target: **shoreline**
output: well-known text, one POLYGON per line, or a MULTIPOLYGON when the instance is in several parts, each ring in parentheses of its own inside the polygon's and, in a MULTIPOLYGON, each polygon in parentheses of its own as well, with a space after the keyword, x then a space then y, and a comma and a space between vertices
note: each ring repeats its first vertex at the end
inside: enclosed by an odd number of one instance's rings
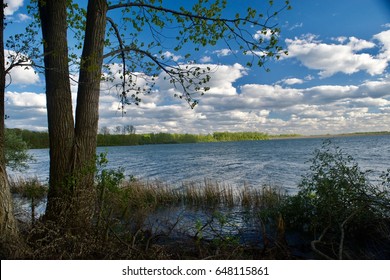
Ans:
POLYGON ((390 135, 390 131, 382 131, 380 132, 363 132, 351 133, 331 134, 311 135, 298 135, 294 136, 294 135, 289 136, 289 135, 285 136, 281 135, 269 135, 269 140, 280 140, 287 139, 285 140, 292 139, 310 139, 331 138, 351 137, 366 136, 381 136, 390 135))

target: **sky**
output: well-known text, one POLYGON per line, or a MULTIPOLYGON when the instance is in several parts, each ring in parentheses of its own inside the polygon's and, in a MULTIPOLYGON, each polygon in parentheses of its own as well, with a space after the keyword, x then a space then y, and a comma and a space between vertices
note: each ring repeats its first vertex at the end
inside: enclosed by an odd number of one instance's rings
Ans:
MULTIPOLYGON (((204 48, 192 54, 198 65, 211 67, 210 90, 199 99, 199 104, 192 110, 186 102, 174 97, 175 91, 169 83, 161 78, 156 81, 156 86, 151 93, 143 96, 141 104, 126 106, 124 115, 120 109, 119 99, 111 81, 102 81, 101 90, 99 127, 108 127, 113 130, 115 126, 133 125, 139 134, 157 132, 206 134, 218 131, 257 131, 272 134, 288 134, 293 133, 307 135, 376 131, 390 131, 390 0, 290 0, 292 10, 284 11, 278 15, 274 22, 281 30, 279 38, 281 45, 288 51, 288 55, 268 61, 265 66, 269 71, 255 65, 249 68, 246 65, 247 58, 222 43, 204 48)), ((9 117, 6 121, 6 127, 43 131, 47 131, 47 124, 44 76, 33 69, 16 68, 11 71, 12 82, 6 89, 6 113, 9 117)), ((26 10, 27 0, 8 0, 6 36, 22 32, 31 19, 26 10)), ((242 0, 230 0, 227 15, 242 10, 246 4, 261 11, 268 1, 242 0)), ((192 48, 175 51, 168 47, 164 54, 176 63, 185 64, 185 53, 192 52, 192 48)), ((174 8, 180 1, 163 1, 174 8)), ((77 84, 72 81, 72 91, 75 99, 77 84)), ((253 36, 258 36, 258 30, 252 30, 253 36)), ((110 66, 114 69, 120 67, 117 63, 110 66)), ((275 6, 285 1, 278 0, 275 6)))

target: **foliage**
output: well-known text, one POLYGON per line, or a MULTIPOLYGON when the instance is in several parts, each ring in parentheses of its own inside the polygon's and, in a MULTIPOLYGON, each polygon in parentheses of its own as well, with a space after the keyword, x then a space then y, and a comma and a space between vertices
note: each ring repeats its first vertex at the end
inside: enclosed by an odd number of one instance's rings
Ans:
POLYGON ((214 132, 213 134, 213 138, 217 141, 237 141, 256 140, 266 140, 268 139, 268 135, 264 133, 254 132, 214 132))
POLYGON ((115 74, 121 78, 121 82, 116 84, 113 88, 120 95, 122 106, 129 104, 139 104, 142 100, 142 95, 152 93, 157 79, 167 80, 175 90, 175 96, 188 102, 192 109, 198 102, 198 98, 209 90, 210 74, 214 69, 207 65, 198 64, 192 54, 186 50, 200 51, 201 47, 214 46, 222 40, 230 50, 236 50, 241 52, 247 60, 247 67, 255 63, 262 67, 268 59, 273 57, 278 58, 286 52, 279 44, 279 36, 280 30, 276 24, 271 23, 282 10, 290 9, 289 0, 275 4, 270 0, 268 13, 250 7, 242 14, 229 15, 226 11, 229 4, 226 0, 203 1, 205 0, 189 1, 183 6, 171 6, 158 0, 153 2, 142 1, 113 4, 108 7, 109 11, 120 9, 123 15, 120 21, 108 20, 108 31, 106 42, 106 48, 110 50, 104 57, 112 57, 116 56, 121 59, 121 69, 115 73, 111 66, 106 66, 110 73, 106 78, 113 80, 115 74), (184 63, 177 62, 172 51, 184 58, 184 63), (261 36, 254 36, 255 32, 260 32, 261 36))
POLYGON ((17 134, 14 130, 7 129, 5 132, 5 161, 7 166, 13 170, 18 170, 20 171, 29 168, 27 162, 32 161, 33 157, 28 153, 28 146, 21 136, 17 134))
POLYGON ((342 150, 335 146, 329 141, 325 141, 321 149, 317 150, 311 162, 310 172, 305 176, 299 186, 299 191, 297 195, 290 198, 284 209, 287 221, 293 226, 303 229, 305 228, 313 234, 312 249, 324 258, 342 258, 356 252, 351 244, 369 239, 380 236, 378 224, 385 222, 389 217, 389 209, 385 201, 389 198, 387 189, 372 185, 367 178, 367 172, 361 171, 357 164, 351 156, 344 154, 342 150), (338 249, 333 251, 331 247, 335 247, 338 249), (319 245, 323 249, 318 249, 319 245))
MULTIPOLYGON (((240 141, 263 140, 267 140, 270 138, 267 134, 259 132, 214 132, 216 133, 206 135, 200 134, 195 134, 163 133, 159 133, 137 134, 133 133, 127 134, 116 134, 102 133, 97 135, 98 146, 128 146, 137 145, 160 144, 169 144, 192 143, 210 142, 229 141, 240 141)), ((49 147, 49 136, 47 132, 41 132, 18 129, 6 129, 10 134, 14 134, 28 144, 28 147, 36 149, 49 147)))
POLYGON ((48 148, 49 146, 49 137, 48 132, 44 132, 32 131, 24 129, 12 128, 6 128, 6 133, 17 135, 17 137, 20 137, 23 141, 27 143, 28 148, 37 149, 44 148, 48 148))

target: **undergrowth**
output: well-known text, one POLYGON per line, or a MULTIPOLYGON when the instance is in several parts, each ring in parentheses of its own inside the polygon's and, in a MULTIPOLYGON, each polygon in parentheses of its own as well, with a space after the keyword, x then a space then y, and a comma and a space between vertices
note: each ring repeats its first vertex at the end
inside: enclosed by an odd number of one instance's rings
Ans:
POLYGON ((29 259, 286 259, 309 258, 332 259, 385 259, 390 257, 390 171, 383 173, 380 185, 372 185, 368 179, 368 173, 361 171, 354 159, 332 144, 327 142, 314 153, 309 172, 303 177, 297 194, 289 195, 279 187, 264 186, 258 187, 245 185, 240 188, 207 180, 200 183, 186 183, 177 189, 158 181, 141 181, 132 176, 126 179, 122 170, 108 170, 105 154, 98 156, 96 176, 97 200, 93 227, 87 231, 75 233, 43 219, 36 220, 35 209, 39 200, 45 199, 46 189, 35 179, 30 181, 20 180, 11 183, 14 193, 27 198, 31 205, 30 225, 23 227, 23 235, 30 250, 24 256, 29 259))

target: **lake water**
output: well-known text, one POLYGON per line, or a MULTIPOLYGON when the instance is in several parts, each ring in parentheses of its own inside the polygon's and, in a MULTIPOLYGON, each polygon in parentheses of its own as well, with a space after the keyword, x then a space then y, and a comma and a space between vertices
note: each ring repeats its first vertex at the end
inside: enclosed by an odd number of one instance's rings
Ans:
MULTIPOLYGON (((230 142, 162 145, 154 145, 98 148, 98 152, 106 152, 109 161, 108 168, 123 168, 126 175, 131 175, 144 180, 159 180, 178 187, 184 182, 202 182, 206 179, 235 186, 246 184, 256 187, 265 184, 269 184, 282 186, 290 192, 295 192, 302 176, 307 172, 310 165, 308 161, 312 158, 315 150, 321 147, 324 139, 316 138, 309 138, 305 139, 290 139, 263 141, 230 142)), ((362 170, 374 169, 373 179, 378 178, 380 173, 390 167, 389 161, 390 155, 390 135, 383 136, 361 136, 332 138, 332 142, 357 161, 362 170)), ((30 168, 19 175, 27 176, 36 176, 43 181, 47 181, 49 166, 49 154, 48 149, 35 149, 30 151, 36 161, 30 164, 30 168)), ((18 175, 14 172, 9 173, 13 175, 18 175)))

